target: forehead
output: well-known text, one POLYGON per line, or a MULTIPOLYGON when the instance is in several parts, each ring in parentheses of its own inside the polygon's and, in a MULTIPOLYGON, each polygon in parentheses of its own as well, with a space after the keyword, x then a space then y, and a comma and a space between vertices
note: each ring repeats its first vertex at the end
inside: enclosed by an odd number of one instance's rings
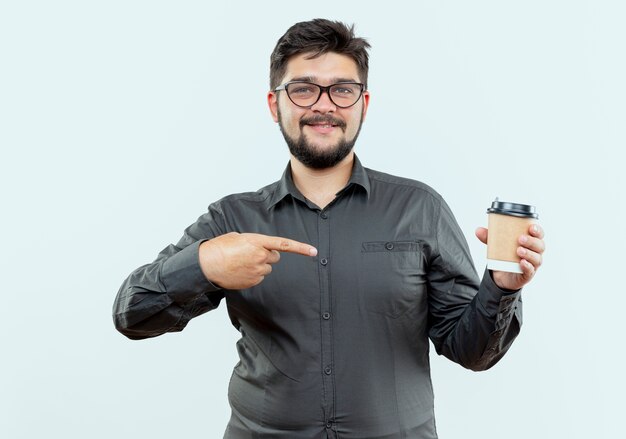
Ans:
POLYGON ((305 78, 311 81, 319 83, 322 85, 339 81, 344 81, 348 80, 358 82, 360 79, 356 62, 349 56, 333 52, 329 52, 314 58, 308 58, 313 54, 309 53, 301 54, 291 57, 287 63, 285 75, 282 82, 305 78))

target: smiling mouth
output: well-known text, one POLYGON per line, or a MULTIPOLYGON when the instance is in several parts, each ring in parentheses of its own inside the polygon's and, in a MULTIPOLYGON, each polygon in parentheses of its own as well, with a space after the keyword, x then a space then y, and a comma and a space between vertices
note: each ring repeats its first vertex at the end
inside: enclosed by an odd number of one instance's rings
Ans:
POLYGON ((312 124, 305 124, 305 126, 309 127, 313 132, 323 136, 332 135, 338 132, 337 129, 338 125, 327 123, 314 123, 312 124))
POLYGON ((335 128, 345 129, 345 123, 339 119, 332 118, 328 117, 314 117, 305 119, 300 121, 301 127, 307 126, 318 132, 323 133, 329 133, 333 132, 335 128))
POLYGON ((306 124, 306 125, 314 127, 327 128, 332 128, 337 127, 337 125, 331 124, 306 124))

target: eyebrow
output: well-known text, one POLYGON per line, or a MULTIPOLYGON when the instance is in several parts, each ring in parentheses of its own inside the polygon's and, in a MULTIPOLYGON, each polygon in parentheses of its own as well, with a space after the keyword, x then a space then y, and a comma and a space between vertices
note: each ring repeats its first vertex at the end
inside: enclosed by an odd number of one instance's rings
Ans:
MULTIPOLYGON (((313 76, 298 76, 300 77, 295 77, 289 80, 288 82, 292 82, 296 81, 301 82, 306 82, 315 83, 317 82, 317 78, 313 76)), ((358 81, 353 78, 335 77, 330 79, 330 84, 353 82, 357 83, 358 81)))

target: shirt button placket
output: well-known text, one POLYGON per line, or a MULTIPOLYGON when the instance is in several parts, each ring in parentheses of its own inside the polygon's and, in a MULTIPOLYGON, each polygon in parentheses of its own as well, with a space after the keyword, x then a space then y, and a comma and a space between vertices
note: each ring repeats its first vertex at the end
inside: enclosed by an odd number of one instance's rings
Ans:
POLYGON ((329 282, 330 277, 329 272, 331 268, 331 243, 330 224, 331 226, 330 214, 326 211, 321 211, 318 216, 318 222, 319 240, 318 244, 319 264, 320 306, 320 311, 323 323, 321 326, 321 361, 322 367, 323 401, 322 401, 327 428, 331 431, 332 423, 330 422, 334 417, 334 409, 335 391, 333 367, 332 322, 331 318, 332 306, 332 292, 329 282))

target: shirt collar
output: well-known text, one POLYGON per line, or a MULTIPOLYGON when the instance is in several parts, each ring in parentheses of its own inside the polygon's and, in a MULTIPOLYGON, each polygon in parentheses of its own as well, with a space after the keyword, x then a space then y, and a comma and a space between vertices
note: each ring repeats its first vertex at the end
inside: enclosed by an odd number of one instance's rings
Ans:
MULTIPOLYGON (((306 203, 306 199, 297 188, 293 181, 290 162, 288 164, 281 178, 277 183, 269 201, 268 210, 274 206, 288 195, 306 203)), ((358 185, 364 189, 368 198, 370 191, 370 182, 366 170, 362 165, 355 153, 352 172, 351 176, 346 186, 336 194, 338 195, 343 192, 352 185, 358 185)))

